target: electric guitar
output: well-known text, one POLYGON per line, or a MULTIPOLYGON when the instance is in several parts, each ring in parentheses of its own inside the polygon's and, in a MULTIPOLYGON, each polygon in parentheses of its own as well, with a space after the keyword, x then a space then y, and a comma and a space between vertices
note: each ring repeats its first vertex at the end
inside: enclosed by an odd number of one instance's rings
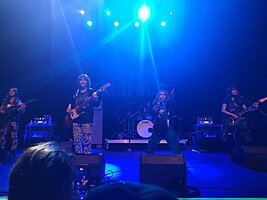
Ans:
POLYGON ((1 114, 0 121, 0 128, 8 122, 11 118, 22 114, 17 113, 19 112, 19 108, 20 108, 22 104, 27 105, 36 101, 38 100, 36 99, 30 99, 24 102, 20 105, 15 106, 16 111, 17 109, 16 113, 12 114, 6 114, 5 112, 1 114))
POLYGON ((111 84, 109 83, 107 83, 104 85, 99 89, 95 92, 82 103, 75 108, 71 110, 71 113, 70 111, 69 115, 72 120, 77 118, 83 113, 82 110, 88 106, 90 105, 90 103, 94 97, 93 95, 96 94, 96 95, 101 92, 105 91, 108 87, 110 87, 111 84))
POLYGON ((245 119, 244 114, 248 112, 253 111, 258 108, 259 104, 265 102, 267 99, 267 97, 265 97, 260 99, 256 102, 255 102, 246 109, 241 111, 237 113, 235 113, 239 118, 236 119, 228 115, 224 117, 226 118, 224 120, 226 124, 232 127, 234 127, 238 125, 241 121, 245 119))

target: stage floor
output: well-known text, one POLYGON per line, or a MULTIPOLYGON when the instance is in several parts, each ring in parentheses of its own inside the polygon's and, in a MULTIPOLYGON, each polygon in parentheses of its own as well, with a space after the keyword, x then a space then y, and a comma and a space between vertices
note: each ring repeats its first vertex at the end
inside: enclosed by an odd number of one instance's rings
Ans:
MULTIPOLYGON (((224 198, 229 197, 238 198, 236 197, 251 198, 260 198, 267 197, 267 172, 260 172, 244 168, 230 162, 226 153, 202 153, 186 150, 182 153, 185 154, 187 175, 187 184, 195 187, 199 189, 201 193, 200 197, 219 197, 224 198)), ((106 165, 106 171, 108 179, 116 181, 124 181, 139 182, 139 165, 140 155, 145 153, 143 150, 120 150, 98 149, 94 149, 94 153, 103 153, 106 165)), ((0 193, 6 193, 8 189, 8 174, 14 162, 10 162, 0 167, 0 193)), ((155 153, 158 154, 173 154, 168 150, 160 150, 155 153)))

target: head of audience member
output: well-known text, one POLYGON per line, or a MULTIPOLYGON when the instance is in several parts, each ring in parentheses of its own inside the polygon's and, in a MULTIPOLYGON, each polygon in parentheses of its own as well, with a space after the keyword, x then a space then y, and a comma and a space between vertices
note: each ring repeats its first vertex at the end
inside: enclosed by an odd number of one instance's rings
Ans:
POLYGON ((63 149, 55 142, 49 142, 45 143, 42 143, 32 147, 28 148, 23 154, 17 161, 12 168, 9 177, 9 186, 8 199, 11 200, 68 200, 72 199, 73 195, 73 183, 75 171, 73 166, 74 156, 73 154, 69 153, 63 149))
POLYGON ((107 200, 111 199, 118 200, 178 200, 177 196, 170 192, 160 187, 153 185, 135 183, 127 182, 118 182, 109 184, 99 186, 89 192, 85 200, 107 200))

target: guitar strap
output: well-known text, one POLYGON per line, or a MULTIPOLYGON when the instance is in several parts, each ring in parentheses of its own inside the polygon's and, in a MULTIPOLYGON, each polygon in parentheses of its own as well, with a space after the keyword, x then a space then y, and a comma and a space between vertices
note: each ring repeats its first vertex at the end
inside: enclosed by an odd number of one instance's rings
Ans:
POLYGON ((78 88, 75 94, 75 98, 77 98, 80 90, 78 88))

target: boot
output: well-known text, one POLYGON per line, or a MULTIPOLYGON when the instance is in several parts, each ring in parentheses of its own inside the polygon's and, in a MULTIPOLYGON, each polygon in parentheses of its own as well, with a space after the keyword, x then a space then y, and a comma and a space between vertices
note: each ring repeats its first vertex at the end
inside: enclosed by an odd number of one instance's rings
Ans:
POLYGON ((5 164, 6 160, 6 154, 5 150, 0 148, 0 166, 5 164))

